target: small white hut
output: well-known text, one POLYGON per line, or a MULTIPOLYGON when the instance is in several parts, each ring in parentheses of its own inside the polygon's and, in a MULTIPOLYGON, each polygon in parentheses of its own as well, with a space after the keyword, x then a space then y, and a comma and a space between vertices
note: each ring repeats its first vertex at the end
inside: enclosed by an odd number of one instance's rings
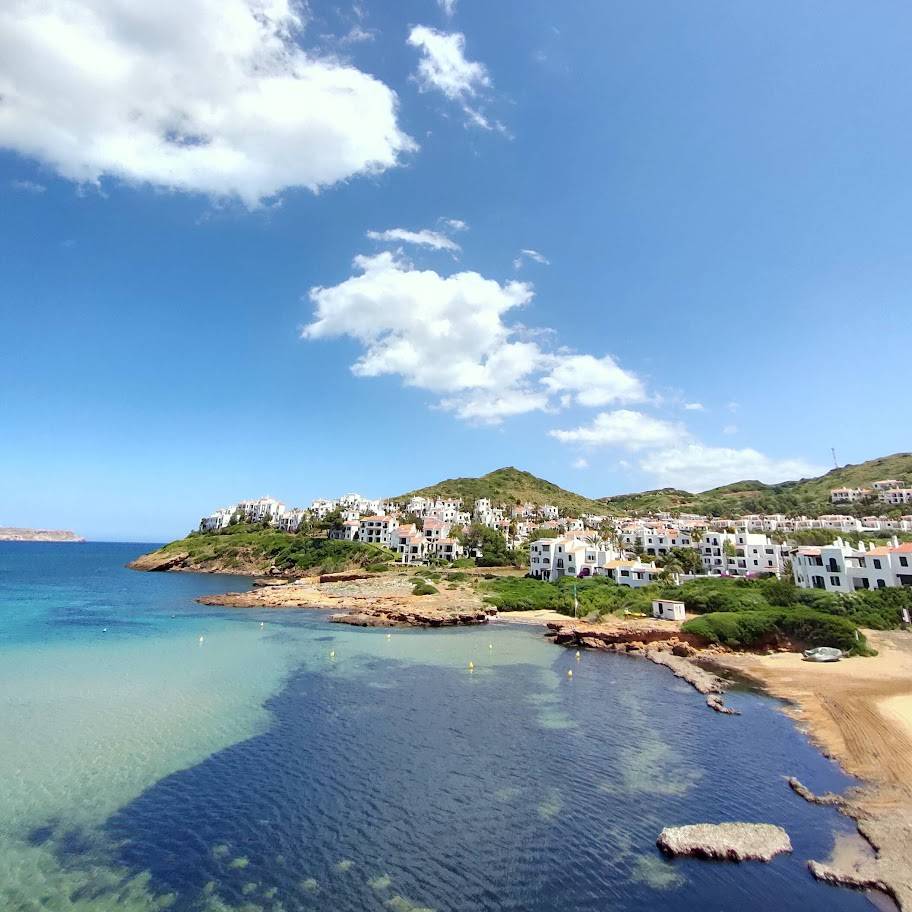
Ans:
POLYGON ((662 599, 658 599, 652 601, 652 614, 654 618, 681 621, 685 620, 685 603, 681 601, 662 599))

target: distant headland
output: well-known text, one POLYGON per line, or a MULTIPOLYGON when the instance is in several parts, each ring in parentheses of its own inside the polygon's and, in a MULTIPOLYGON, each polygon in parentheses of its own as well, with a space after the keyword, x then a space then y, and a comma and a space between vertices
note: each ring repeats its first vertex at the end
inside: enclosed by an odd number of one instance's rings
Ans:
POLYGON ((73 531, 65 530, 34 529, 11 527, 0 527, 0 541, 29 541, 52 542, 84 542, 85 539, 77 535, 73 531))

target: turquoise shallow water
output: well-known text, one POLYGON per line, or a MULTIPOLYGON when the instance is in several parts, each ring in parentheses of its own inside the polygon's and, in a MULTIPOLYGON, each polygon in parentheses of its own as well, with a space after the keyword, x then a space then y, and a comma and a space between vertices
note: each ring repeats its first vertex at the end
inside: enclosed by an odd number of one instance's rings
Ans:
POLYGON ((782 778, 792 773, 823 791, 847 784, 836 767, 813 750, 770 700, 744 691, 730 698, 745 714, 727 719, 707 711, 697 694, 662 669, 621 656, 574 653, 551 646, 533 629, 502 626, 443 631, 360 630, 331 625, 317 612, 248 612, 201 608, 194 596, 249 585, 239 578, 129 572, 122 566, 144 546, 0 544, 0 909, 95 912, 112 909, 277 912, 311 909, 461 910, 640 909, 869 909, 863 895, 815 884, 805 869, 808 857, 826 857, 836 835, 852 829, 844 819, 793 797, 782 778), (663 860, 653 842, 664 825, 731 819, 770 821, 787 827, 796 851, 765 866, 663 860))

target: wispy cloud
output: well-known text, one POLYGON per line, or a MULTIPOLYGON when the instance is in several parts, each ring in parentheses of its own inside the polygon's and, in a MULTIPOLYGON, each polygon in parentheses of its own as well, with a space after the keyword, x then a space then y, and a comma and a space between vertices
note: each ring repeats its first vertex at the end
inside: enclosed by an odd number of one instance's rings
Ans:
POLYGON ((42 184, 28 180, 13 180, 9 182, 12 189, 22 192, 34 194, 42 194, 46 192, 46 186, 42 184))
POLYGON ((447 18, 452 18, 455 13, 457 5, 457 0, 437 0, 439 6, 447 18))
POLYGON ((465 55, 465 36, 458 32, 447 33, 422 25, 412 28, 408 38, 408 44, 420 50, 421 56, 416 77, 421 91, 439 91, 448 99, 459 104, 465 114, 467 123, 485 129, 493 129, 500 126, 492 123, 477 102, 492 85, 487 69, 484 64, 467 59, 465 55))
POLYGON ((704 411, 705 408, 703 404, 699 402, 688 402, 683 405, 684 410, 689 411, 704 411))
POLYGON ((542 265, 550 265, 550 260, 538 251, 528 248, 521 250, 513 261, 513 268, 517 270, 521 269, 525 261, 529 260, 542 265))
POLYGON ((366 235, 369 239, 380 242, 397 242, 426 247, 436 250, 443 250, 456 253, 461 250, 460 246, 447 235, 428 229, 422 229, 417 231, 401 228, 393 228, 382 231, 369 230, 366 235))

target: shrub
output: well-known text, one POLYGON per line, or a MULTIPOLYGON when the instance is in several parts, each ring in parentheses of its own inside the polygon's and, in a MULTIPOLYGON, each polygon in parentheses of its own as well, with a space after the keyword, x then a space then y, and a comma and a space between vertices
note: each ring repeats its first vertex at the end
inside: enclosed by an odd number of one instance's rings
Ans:
POLYGON ((373 573, 378 573, 387 572, 392 569, 389 563, 382 562, 367 564, 366 571, 373 573))
POLYGON ((436 587, 423 580, 419 579, 413 585, 413 594, 420 596, 436 594, 438 591, 436 587))
POLYGON ((766 645, 781 639, 789 639, 808 647, 833 646, 848 652, 867 652, 867 643, 850 620, 819 612, 808 607, 710 613, 686 622, 682 629, 703 638, 712 643, 720 643, 731 648, 745 648, 766 645))

